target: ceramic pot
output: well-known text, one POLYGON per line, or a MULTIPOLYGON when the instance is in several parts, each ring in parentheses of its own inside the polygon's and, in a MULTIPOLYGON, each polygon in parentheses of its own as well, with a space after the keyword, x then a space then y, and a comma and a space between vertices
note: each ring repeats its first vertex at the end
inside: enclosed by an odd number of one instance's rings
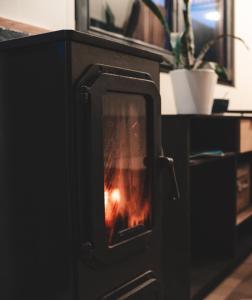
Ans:
POLYGON ((175 100, 176 105, 178 114, 210 114, 212 109, 213 102, 214 92, 218 77, 214 71, 209 69, 190 70, 184 69, 178 69, 170 72, 172 84, 173 85, 175 100))

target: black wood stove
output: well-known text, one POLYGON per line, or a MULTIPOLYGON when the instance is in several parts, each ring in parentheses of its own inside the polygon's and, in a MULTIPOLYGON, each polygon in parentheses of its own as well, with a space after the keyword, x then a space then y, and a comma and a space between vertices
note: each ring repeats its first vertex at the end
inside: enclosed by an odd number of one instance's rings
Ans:
POLYGON ((0 298, 7 300, 87 300, 99 299, 108 300, 116 299, 155 300, 167 299, 165 289, 168 271, 163 254, 165 246, 163 232, 165 213, 164 200, 176 197, 176 188, 172 171, 172 161, 161 156, 160 125, 159 67, 160 57, 140 49, 136 49, 96 37, 69 31, 62 31, 0 43, 0 116, 1 202, 0 209, 1 227, 0 231, 1 241, 1 281, 0 298), (162 184, 164 176, 169 184, 162 184))

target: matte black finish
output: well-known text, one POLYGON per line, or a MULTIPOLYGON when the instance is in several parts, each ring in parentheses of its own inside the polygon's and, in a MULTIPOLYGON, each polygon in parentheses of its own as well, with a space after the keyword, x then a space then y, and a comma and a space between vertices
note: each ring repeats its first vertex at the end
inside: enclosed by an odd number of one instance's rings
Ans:
POLYGON ((59 31, 51 32, 43 34, 36 35, 23 38, 18 38, 0 43, 0 50, 8 49, 13 48, 17 48, 41 44, 46 44, 50 42, 63 41, 69 41, 83 43, 88 44, 104 49, 111 49, 114 51, 118 51, 136 56, 143 58, 147 58, 158 62, 162 62, 162 57, 159 55, 144 49, 139 48, 135 45, 134 47, 120 43, 112 39, 103 37, 101 38, 94 34, 81 33, 77 31, 69 30, 61 30, 59 31))
MULTIPOLYGON (((1 275, 0 298, 7 300, 77 300, 114 299, 120 295, 128 299, 163 300, 170 299, 169 290, 165 291, 165 275, 172 272, 174 266, 168 267, 162 256, 163 237, 174 245, 173 236, 170 229, 162 236, 166 211, 163 206, 168 210, 172 199, 178 194, 174 180, 163 181, 166 174, 172 179, 172 161, 167 162, 161 157, 160 114, 160 98, 157 87, 159 83, 159 56, 84 34, 68 31, 63 31, 0 43, 0 194, 1 244, 0 255, 1 275), (104 246, 102 159, 101 139, 102 135, 100 101, 102 94, 108 90, 127 94, 136 93, 145 97, 148 103, 148 133, 150 137, 151 160, 153 176, 154 226, 148 231, 125 240, 116 248, 112 250, 104 246)), ((167 256, 171 248, 167 242, 167 256)))
POLYGON ((26 299, 73 299, 74 270, 72 260, 73 255, 71 219, 71 195, 70 156, 69 149, 72 143, 69 139, 69 127, 68 123, 69 115, 65 107, 69 101, 69 91, 67 82, 65 41, 63 41, 43 45, 36 45, 17 49, 13 48, 0 53, 1 67, 0 71, 1 117, 1 216, 1 264, 5 266, 0 270, 1 278, 0 299, 26 299))
POLYGON ((190 203, 188 199, 189 191, 189 174, 188 159, 189 143, 188 134, 189 128, 188 120, 184 119, 177 120, 175 117, 171 118, 164 116, 162 119, 162 143, 165 156, 166 155, 174 158, 175 171, 177 175, 178 185, 180 192, 180 201, 175 201, 170 204, 172 208, 167 210, 168 215, 167 218, 165 231, 168 237, 165 246, 166 252, 169 254, 165 256, 167 266, 170 266, 171 270, 167 269, 167 291, 169 291, 170 299, 179 300, 186 300, 190 299, 190 203), (174 243, 174 247, 170 248, 171 239, 174 243), (178 211, 175 215, 174 211, 178 211))

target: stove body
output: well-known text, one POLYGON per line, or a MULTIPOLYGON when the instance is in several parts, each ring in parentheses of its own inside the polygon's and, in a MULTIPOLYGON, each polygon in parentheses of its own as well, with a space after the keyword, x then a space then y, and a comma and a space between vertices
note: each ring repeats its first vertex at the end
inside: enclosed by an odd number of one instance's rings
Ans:
POLYGON ((168 270, 162 259, 163 235, 162 221, 165 213, 162 209, 162 202, 169 192, 163 188, 161 177, 169 173, 169 161, 161 158, 160 125, 159 71, 159 56, 87 35, 69 31, 63 31, 4 43, 0 48, 0 70, 1 196, 0 212, 1 216, 1 286, 0 297, 6 300, 54 300, 133 299, 156 300, 165 299, 165 278, 168 270))

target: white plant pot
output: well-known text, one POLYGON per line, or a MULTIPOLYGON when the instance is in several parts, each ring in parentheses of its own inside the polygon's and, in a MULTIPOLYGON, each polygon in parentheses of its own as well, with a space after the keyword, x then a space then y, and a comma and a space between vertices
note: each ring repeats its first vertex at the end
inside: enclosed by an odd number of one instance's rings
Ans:
POLYGON ((174 93, 177 110, 177 114, 210 114, 212 109, 213 100, 215 87, 216 85, 218 76, 216 74, 213 70, 206 69, 192 70, 182 69, 178 69, 170 72, 174 93))

